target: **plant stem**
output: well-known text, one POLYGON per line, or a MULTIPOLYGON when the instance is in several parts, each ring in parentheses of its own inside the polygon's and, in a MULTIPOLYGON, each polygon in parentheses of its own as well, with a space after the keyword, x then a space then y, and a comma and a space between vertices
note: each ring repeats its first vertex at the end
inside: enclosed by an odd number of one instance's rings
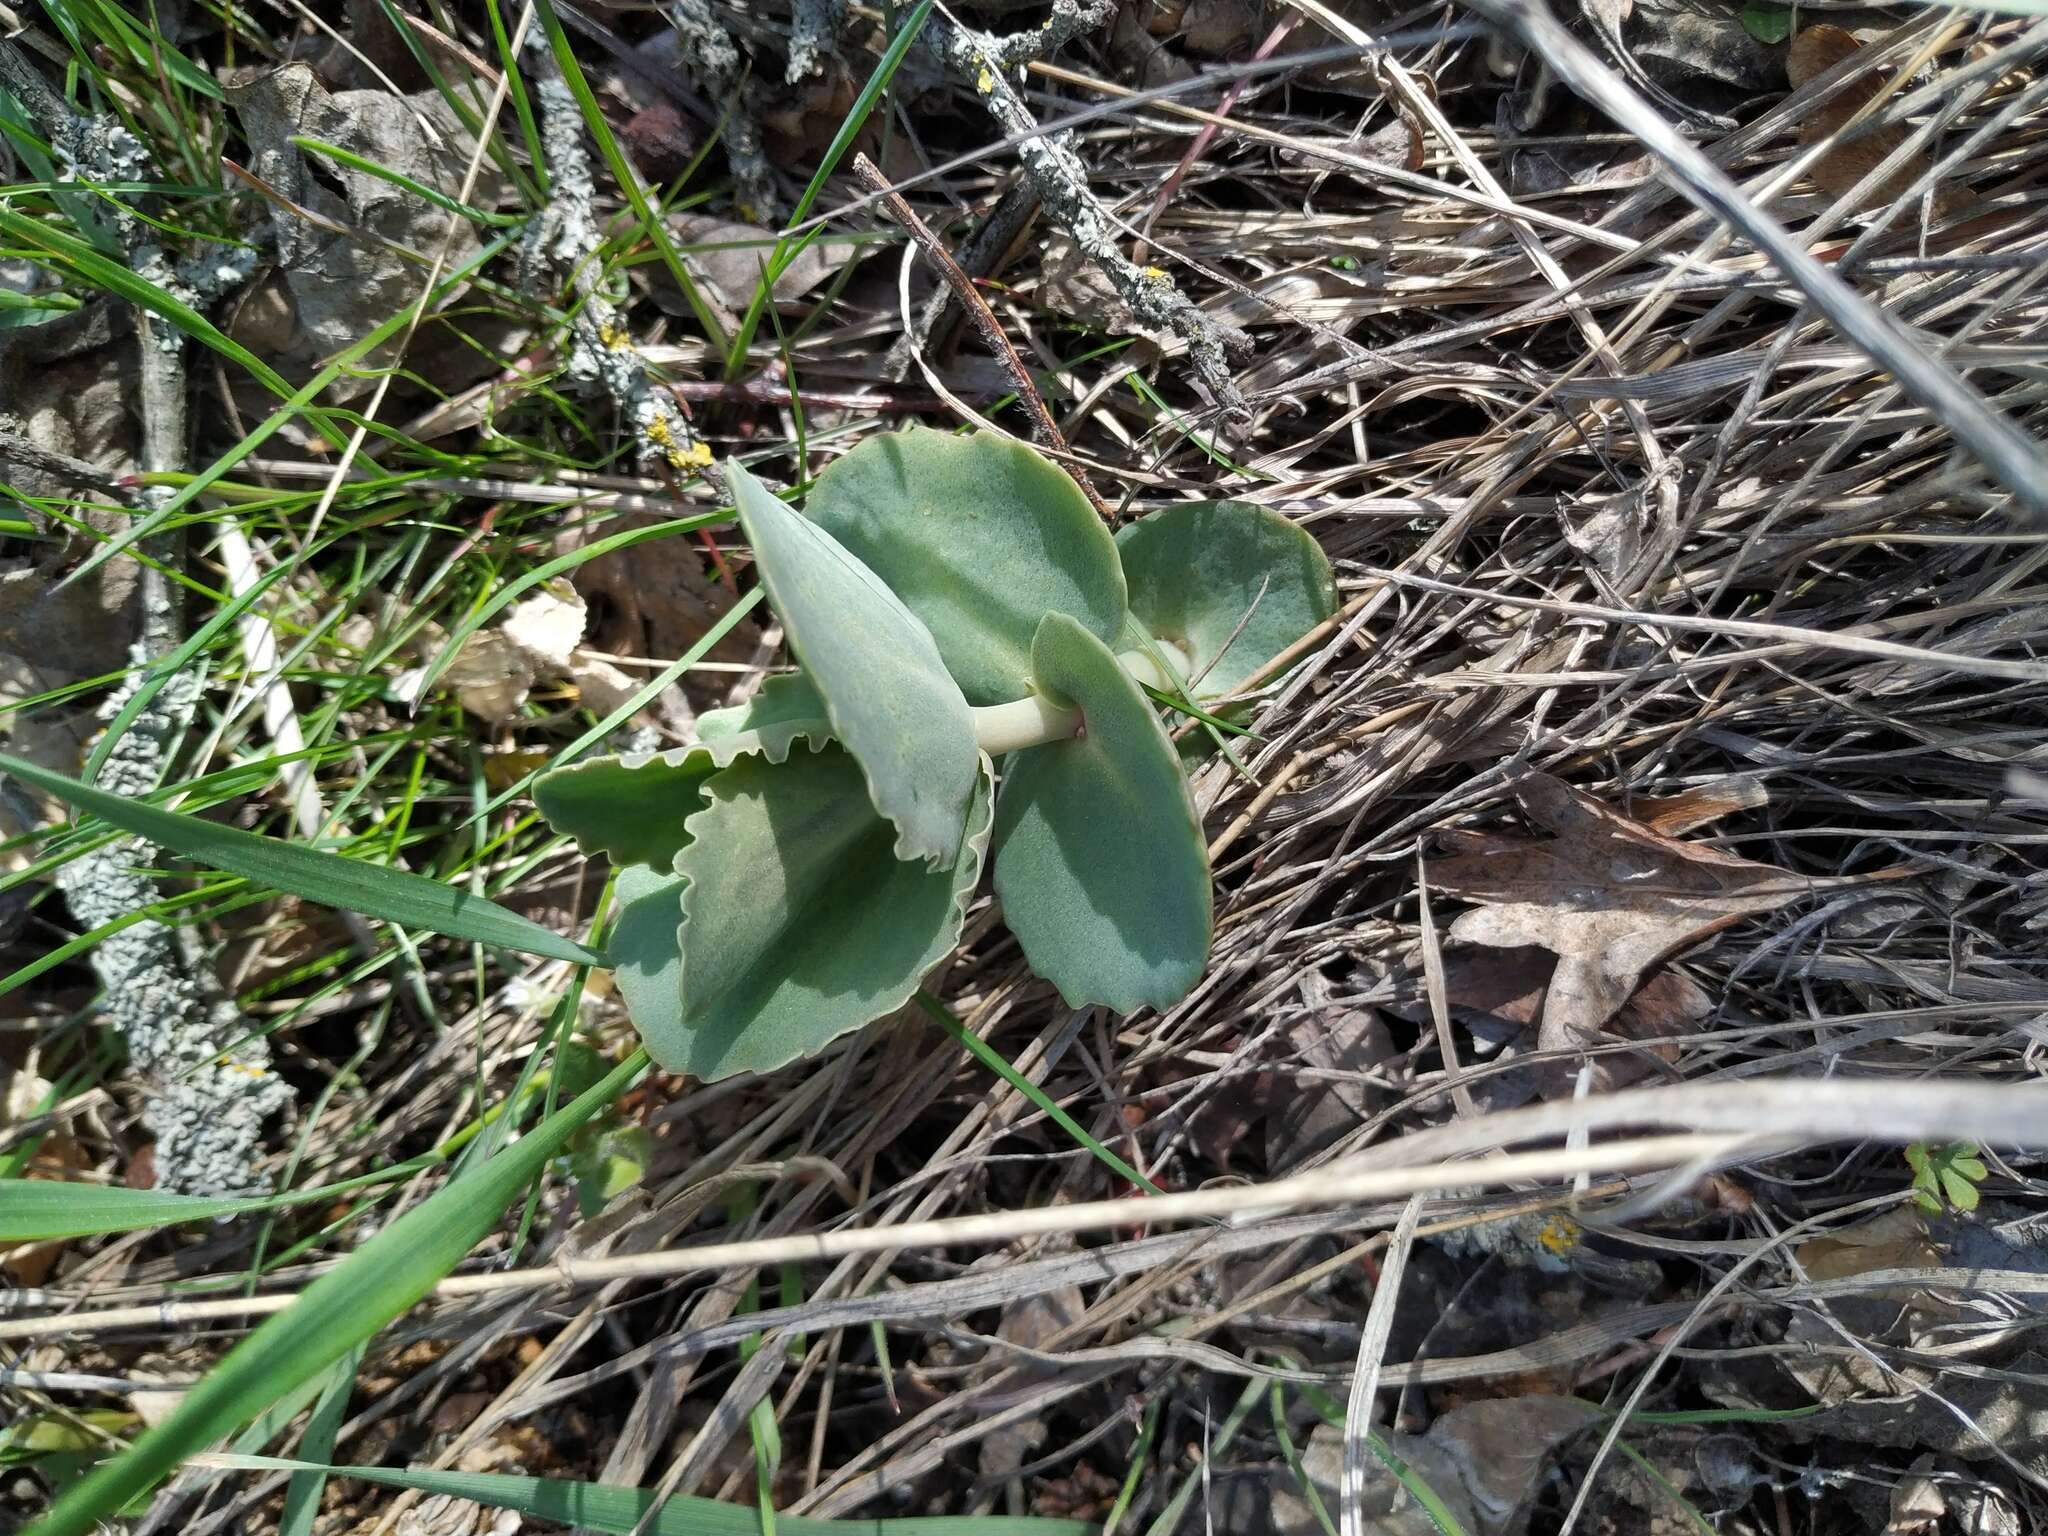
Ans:
POLYGON ((989 755, 996 756, 1049 742, 1071 738, 1079 732, 1083 720, 1079 710, 1060 706, 1041 695, 1034 694, 1026 698, 1005 704, 973 709, 977 744, 989 755))

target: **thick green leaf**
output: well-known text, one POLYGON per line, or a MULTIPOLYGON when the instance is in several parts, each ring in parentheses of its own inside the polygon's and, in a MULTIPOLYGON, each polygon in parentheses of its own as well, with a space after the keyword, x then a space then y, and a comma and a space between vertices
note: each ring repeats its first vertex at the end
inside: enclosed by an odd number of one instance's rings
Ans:
MULTIPOLYGON (((529 1517, 614 1536, 643 1532, 648 1536, 760 1536, 764 1523, 758 1509, 687 1495, 670 1496, 650 1521, 646 1516, 657 1500, 656 1491, 576 1481, 489 1473, 446 1472, 420 1468, 318 1466, 269 1457, 223 1455, 209 1458, 209 1464, 258 1470, 322 1471, 332 1475, 467 1500, 483 1506, 514 1510, 529 1517)), ((1087 1522, 1052 1518, 983 1516, 829 1519, 777 1514, 774 1528, 788 1536, 1094 1536, 1101 1528, 1087 1522)))
POLYGON ((1149 703, 1103 643, 1072 619, 1054 613, 1042 622, 1033 649, 1037 687, 1084 716, 1081 735, 1021 751, 1007 766, 997 814, 995 884, 1006 920, 1036 972, 1052 982, 1071 1006, 1101 1004, 1126 1014, 1143 1005, 1166 1007, 1191 990, 1205 967, 1213 923, 1207 848, 1173 747, 1149 703))
POLYGON ((622 1094, 646 1068, 646 1054, 637 1051, 606 1078, 488 1159, 483 1159, 365 1243, 335 1269, 315 1280, 291 1307, 269 1319, 190 1388, 168 1418, 139 1437, 126 1453, 100 1466, 64 1493, 30 1536, 86 1536, 98 1520, 299 1385, 309 1380, 413 1306, 495 1226, 504 1207, 558 1155, 576 1129, 622 1094))
POLYGON ((681 993, 682 961, 678 937, 684 879, 640 866, 621 870, 614 890, 621 911, 608 936, 613 978, 637 1031, 656 1060, 666 1067, 678 1051, 677 1043, 685 1038, 681 993))
POLYGON ((823 700, 812 683, 800 672, 767 677, 755 695, 742 704, 703 712, 696 720, 700 739, 707 742, 792 721, 826 721, 823 700))
MULTIPOLYGON (((706 782, 707 807, 691 819, 692 841, 676 859, 682 917, 670 940, 682 946, 680 1008, 672 1017, 633 1005, 634 990, 649 991, 660 983, 659 950, 639 940, 640 906, 630 909, 619 926, 623 967, 628 921, 633 923, 632 962, 618 974, 636 1023, 657 1062, 706 1080, 778 1068, 899 1007, 955 944, 983 864, 992 819, 989 763, 978 756, 976 792, 956 837, 963 853, 952 871, 932 871, 894 856, 891 827, 870 807, 858 765, 836 744, 777 763, 746 757, 706 782)), ((644 900, 666 901, 666 890, 644 900)))
POLYGON ((106 792, 7 754, 0 754, 0 770, 112 825, 196 862, 323 905, 483 944, 572 962, 603 963, 600 955, 504 907, 469 892, 425 877, 250 833, 106 792))
POLYGON ((1107 643, 1118 639, 1126 611, 1125 581, 1113 538, 1069 475, 1028 447, 988 432, 965 437, 916 426, 902 432, 871 437, 823 471, 805 504, 805 514, 873 570, 929 628, 948 667, 972 705, 1008 703, 1031 692, 1031 644, 1039 622, 1048 611, 1068 614, 1107 643))
POLYGON ((833 731, 862 770, 874 807, 896 828, 895 856, 945 870, 957 863, 981 766, 971 710, 943 664, 929 631, 870 570, 821 529, 784 504, 735 461, 727 473, 741 523, 755 551, 764 584, 793 648, 824 702, 833 731))
POLYGON ((1203 501, 1176 505, 1123 528, 1115 539, 1128 582, 1131 613, 1155 639, 1171 645, 1187 665, 1192 695, 1198 700, 1225 697, 1249 676, 1335 612, 1336 595, 1331 565, 1314 538, 1281 514, 1239 501, 1203 501))
POLYGON ((779 763, 799 736, 828 737, 830 728, 822 718, 775 720, 756 729, 715 733, 695 746, 654 753, 616 755, 587 759, 550 772, 534 783, 535 804, 552 827, 571 836, 585 854, 603 854, 619 865, 645 865, 666 872, 687 840, 686 819, 703 806, 702 783, 713 774, 740 757, 756 753, 779 763))

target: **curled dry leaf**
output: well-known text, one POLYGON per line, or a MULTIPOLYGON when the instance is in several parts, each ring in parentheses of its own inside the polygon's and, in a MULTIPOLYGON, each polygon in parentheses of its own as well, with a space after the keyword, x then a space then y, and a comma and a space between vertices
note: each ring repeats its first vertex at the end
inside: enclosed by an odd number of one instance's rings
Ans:
POLYGON ((1816 879, 1667 837, 1549 776, 1533 775, 1516 788, 1523 814, 1552 835, 1541 840, 1459 830, 1443 837, 1455 852, 1429 866, 1434 888, 1478 905, 1451 923, 1450 941, 1503 949, 1535 945, 1558 957, 1543 1000, 1539 1044, 1545 1049, 1574 1049, 1599 1036, 1659 964, 1744 917, 1766 912, 1813 893, 1881 876, 1816 879))
MULTIPOLYGON (((289 376, 309 373, 417 299, 434 255, 457 267, 479 249, 479 237, 470 221, 369 172, 293 143, 299 137, 328 143, 452 198, 463 191, 474 142, 466 126, 434 88, 404 97, 379 89, 328 92, 308 65, 296 62, 231 83, 226 90, 249 144, 248 178, 264 192, 277 255, 273 273, 240 297, 230 312, 229 331, 289 376)), ((506 186, 487 160, 470 200, 487 208, 505 194, 506 186)), ((329 390, 368 390, 371 379, 348 374, 329 390)))
MULTIPOLYGON (((575 685, 584 703, 599 713, 610 713, 635 691, 634 680, 580 644, 588 616, 582 597, 567 581, 556 579, 514 606, 500 626, 472 634, 439 676, 439 685, 453 689, 465 709, 482 719, 498 724, 515 717, 534 687, 564 679, 575 685)), ((393 683, 393 694, 406 703, 416 700, 428 669, 423 665, 403 673, 393 683)), ((422 653, 432 655, 445 638, 432 626, 419 642, 422 653)))

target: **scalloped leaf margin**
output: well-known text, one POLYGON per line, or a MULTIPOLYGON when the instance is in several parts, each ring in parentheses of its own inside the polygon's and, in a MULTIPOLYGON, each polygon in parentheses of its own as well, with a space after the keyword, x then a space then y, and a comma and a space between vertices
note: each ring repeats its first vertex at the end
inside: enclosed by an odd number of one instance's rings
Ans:
MULTIPOLYGON (((647 866, 666 872, 689 839, 688 818, 704 806, 703 785, 709 777, 743 757, 758 755, 773 763, 786 760, 796 739, 824 740, 830 736, 830 726, 822 717, 768 719, 756 728, 721 731, 693 746, 654 753, 613 755, 593 758, 550 771, 535 782, 533 795, 537 808, 553 828, 571 837, 585 855, 602 855, 621 866, 647 866)), ((731 712, 752 721, 748 705, 731 712)))
MULTIPOLYGON (((961 858, 950 872, 895 858, 890 825, 872 809, 858 764, 834 742, 771 765, 758 756, 742 759, 705 782, 705 807, 690 818, 691 841, 676 860, 678 909, 670 946, 677 956, 673 998, 648 996, 629 1008, 652 1056, 666 1068, 709 1080, 779 1068, 902 1006, 930 970, 954 950, 983 869, 993 828, 993 765, 978 753, 975 791, 959 837, 961 858)), ((649 993, 668 984, 645 945, 637 964, 649 993)))

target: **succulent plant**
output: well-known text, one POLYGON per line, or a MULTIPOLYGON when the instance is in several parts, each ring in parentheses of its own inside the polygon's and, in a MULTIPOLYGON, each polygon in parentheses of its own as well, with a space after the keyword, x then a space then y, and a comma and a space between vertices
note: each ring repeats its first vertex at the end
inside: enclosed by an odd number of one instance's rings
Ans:
POLYGON ((916 428, 867 440, 820 476, 800 514, 735 463, 727 471, 739 518, 800 670, 771 680, 747 705, 703 716, 697 745, 670 752, 589 759, 544 775, 535 798, 552 825, 619 866, 623 907, 608 948, 620 992, 654 1060, 704 1079, 779 1067, 902 1005, 955 945, 986 866, 1026 959, 1072 1006, 1165 1007, 1187 994, 1205 969, 1213 919, 1207 851, 1182 765, 1153 696, 1200 718, 1334 610, 1331 569, 1314 540, 1283 517, 1239 501, 1176 504, 1111 536, 1070 478, 1031 449, 988 433, 967 438, 916 428))

